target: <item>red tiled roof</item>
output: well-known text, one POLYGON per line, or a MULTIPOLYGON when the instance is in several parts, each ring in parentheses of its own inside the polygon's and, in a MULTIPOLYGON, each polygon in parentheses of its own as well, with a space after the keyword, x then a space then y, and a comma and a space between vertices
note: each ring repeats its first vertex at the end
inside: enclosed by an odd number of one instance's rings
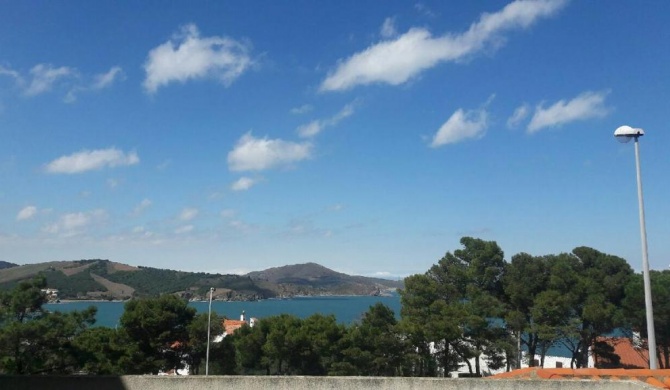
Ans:
POLYGON ((490 377, 493 379, 518 379, 541 380, 579 379, 594 380, 638 380, 659 388, 670 389, 670 369, 661 369, 657 370, 643 369, 571 369, 567 368, 545 369, 534 367, 507 372, 490 377))
MULTIPOLYGON (((599 337, 597 341, 606 343, 614 348, 614 353, 620 357, 619 365, 624 368, 649 368, 649 355, 646 346, 635 346, 631 340, 631 339, 624 337, 599 337)), ((597 365, 600 363, 609 363, 608 359, 595 355, 594 358, 597 365)))
POLYGON ((227 319, 223 321, 223 326, 226 334, 231 334, 236 330, 243 326, 246 322, 247 321, 235 320, 227 320, 227 319))

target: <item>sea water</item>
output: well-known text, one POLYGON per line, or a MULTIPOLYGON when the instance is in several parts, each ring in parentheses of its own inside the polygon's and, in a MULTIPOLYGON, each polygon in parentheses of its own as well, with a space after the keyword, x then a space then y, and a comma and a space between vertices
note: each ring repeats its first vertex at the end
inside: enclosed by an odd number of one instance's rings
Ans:
MULTIPOLYGON (((290 314, 303 319, 317 313, 328 315, 334 315, 338 323, 346 324, 348 325, 360 320, 365 312, 372 306, 379 302, 384 304, 394 311, 396 318, 399 318, 401 305, 399 295, 395 294, 391 296, 338 296, 316 297, 300 297, 288 299, 271 299, 248 302, 234 302, 212 301, 212 312, 230 319, 239 319, 244 310, 247 318, 255 317, 259 319, 282 314, 290 314)), ((48 304, 43 307, 50 311, 56 311, 67 312, 75 310, 83 310, 91 306, 97 307, 96 321, 95 326, 116 327, 124 310, 124 302, 83 301, 48 304)), ((194 308, 200 313, 207 313, 209 304, 206 300, 202 302, 190 302, 189 306, 194 308)))

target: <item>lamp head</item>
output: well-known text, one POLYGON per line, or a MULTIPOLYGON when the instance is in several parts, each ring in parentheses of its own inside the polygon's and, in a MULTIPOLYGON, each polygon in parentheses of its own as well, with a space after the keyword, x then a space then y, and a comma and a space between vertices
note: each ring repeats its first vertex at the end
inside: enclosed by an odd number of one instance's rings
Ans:
POLYGON ((627 143, 632 139, 637 138, 644 135, 643 129, 639 128, 633 128, 629 126, 625 125, 619 127, 615 130, 614 135, 619 142, 623 143, 627 143))

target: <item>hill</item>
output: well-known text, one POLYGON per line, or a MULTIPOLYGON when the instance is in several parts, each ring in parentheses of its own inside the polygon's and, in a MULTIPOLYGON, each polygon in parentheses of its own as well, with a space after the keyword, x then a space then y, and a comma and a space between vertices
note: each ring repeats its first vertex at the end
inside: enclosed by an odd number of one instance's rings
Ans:
POLYGON ((19 266, 16 264, 4 261, 0 261, 0 269, 2 269, 14 267, 19 266))
POLYGON ((178 294, 190 300, 206 300, 210 287, 215 287, 214 300, 253 300, 300 295, 361 295, 380 294, 389 289, 395 289, 402 286, 402 282, 348 275, 336 272, 320 265, 312 263, 273 268, 244 275, 228 275, 178 271, 145 267, 136 267, 107 260, 93 259, 94 260, 60 261, 24 265, 0 269, 0 290, 10 289, 22 280, 29 279, 41 274, 46 277, 48 288, 58 289, 58 298, 88 300, 96 299, 113 300, 123 300, 139 296, 153 296, 163 294, 178 294))
POLYGON ((144 267, 135 267, 106 260, 81 260, 77 261, 61 261, 24 265, 0 270, 0 289, 10 289, 22 280, 29 279, 41 274, 47 278, 47 287, 57 289, 59 299, 74 299, 89 300, 94 299, 123 300, 136 296, 152 296, 168 293, 176 293, 188 299, 204 299, 210 287, 216 287, 216 299, 231 300, 253 300, 274 297, 273 293, 257 286, 247 277, 236 275, 227 275, 185 272, 144 267))
POLYGON ((307 263, 271 268, 261 271, 253 272, 246 274, 256 283, 275 292, 278 296, 287 297, 299 295, 374 295, 381 294, 388 290, 394 290, 403 286, 403 282, 383 279, 349 275, 337 272, 315 263, 307 263))

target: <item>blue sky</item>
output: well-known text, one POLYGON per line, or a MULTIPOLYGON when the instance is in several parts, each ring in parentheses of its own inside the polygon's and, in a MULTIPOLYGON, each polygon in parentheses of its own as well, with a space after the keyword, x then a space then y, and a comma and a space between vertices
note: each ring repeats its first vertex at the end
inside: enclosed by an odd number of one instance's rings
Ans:
POLYGON ((617 144, 612 131, 624 124, 645 129, 641 149, 651 267, 664 270, 670 263, 668 120, 670 105, 670 2, 528 0, 475 2, 439 1, 363 1, 61 2, 0 2, 0 259, 23 264, 43 261, 102 258, 135 265, 214 272, 241 272, 312 261, 343 272, 366 275, 401 276, 425 271, 446 252, 456 250, 463 235, 498 241, 508 258, 521 251, 538 255, 565 252, 581 244, 624 257, 639 271, 641 262, 633 144, 617 144))

